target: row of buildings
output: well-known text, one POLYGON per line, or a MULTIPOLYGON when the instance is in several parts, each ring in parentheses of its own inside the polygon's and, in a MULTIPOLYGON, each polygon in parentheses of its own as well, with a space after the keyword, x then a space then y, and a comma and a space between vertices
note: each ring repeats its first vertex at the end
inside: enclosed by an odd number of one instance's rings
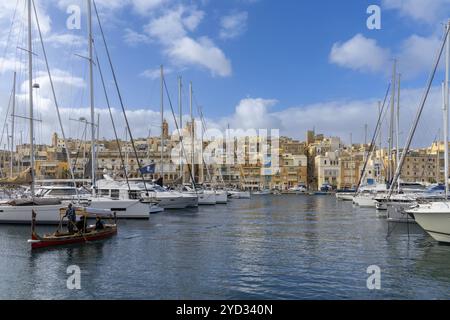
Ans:
MULTIPOLYGON (((203 158, 200 154, 212 141, 201 141, 202 149, 197 147, 195 152, 188 140, 184 141, 185 157, 173 157, 181 153, 180 138, 176 135, 169 135, 168 125, 164 125, 164 138, 156 137, 135 140, 133 145, 130 141, 101 140, 96 142, 97 163, 97 179, 106 173, 120 179, 125 178, 125 173, 131 180, 140 178, 139 168, 150 164, 154 165, 154 173, 146 174, 146 179, 157 179, 162 176, 166 184, 178 184, 191 181, 192 175, 198 183, 237 186, 251 190, 266 188, 284 190, 303 185, 314 191, 329 185, 335 189, 346 189, 355 187, 360 180, 364 164, 367 162, 363 183, 384 182, 388 174, 389 163, 387 151, 379 148, 369 157, 369 146, 364 144, 345 145, 339 137, 327 137, 308 130, 305 142, 281 136, 274 145, 272 139, 268 138, 269 150, 265 156, 259 156, 263 142, 260 137, 241 137, 226 154, 215 154, 216 159, 224 160, 208 164, 204 161, 194 161, 194 166, 190 165, 192 157, 203 158), (240 157, 241 162, 230 163, 225 158, 230 155, 235 160, 240 157), (165 146, 160 145, 163 139, 165 146), (185 159, 183 165, 181 159, 185 159)), ((35 145, 35 172, 38 180, 59 179, 70 179, 70 173, 67 157, 68 150, 76 179, 87 179, 91 178, 90 142, 73 139, 68 140, 67 145, 55 132, 51 145, 35 145)), ((406 158, 401 174, 401 179, 406 182, 436 183, 444 181, 444 144, 437 142, 429 147, 410 151, 406 158)), ((13 176, 30 167, 30 144, 17 145, 14 152, 0 151, 0 168, 2 177, 13 176)), ((397 161, 394 149, 391 168, 395 168, 397 161)))

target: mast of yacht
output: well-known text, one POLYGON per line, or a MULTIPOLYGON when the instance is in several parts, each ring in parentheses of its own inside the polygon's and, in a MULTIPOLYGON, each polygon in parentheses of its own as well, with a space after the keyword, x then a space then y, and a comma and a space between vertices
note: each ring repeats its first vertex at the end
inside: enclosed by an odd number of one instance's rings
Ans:
POLYGON ((31 182, 30 191, 33 199, 35 195, 35 174, 34 169, 35 165, 34 156, 34 123, 33 116, 34 118, 33 97, 33 64, 32 31, 32 0, 28 0, 28 53, 29 83, 29 116, 30 132, 29 136, 30 140, 30 158, 31 178, 31 182))
POLYGON ((203 116, 202 107, 199 107, 198 113, 199 111, 200 115, 201 136, 200 153, 200 169, 199 167, 200 175, 200 180, 203 185, 205 183, 204 168, 204 162, 203 155, 204 157, 203 150, 204 136, 204 132, 205 130, 203 124, 202 126, 203 116))
POLYGON ((350 133, 350 189, 352 189, 354 184, 353 183, 353 172, 354 168, 353 159, 353 148, 352 137, 352 133, 350 133))
POLYGON ((190 107, 191 127, 191 153, 192 151, 191 158, 191 165, 192 175, 194 180, 193 182, 194 186, 196 185, 195 174, 195 165, 194 161, 195 157, 195 143, 194 141, 195 137, 194 126, 193 107, 193 91, 192 82, 190 82, 190 107))
MULTIPOLYGON (((400 130, 400 104, 401 84, 401 74, 398 74, 398 80, 397 107, 397 111, 396 122, 397 120, 396 129, 396 168, 399 164, 400 154, 400 144, 399 140, 400 130)), ((401 183, 400 179, 398 179, 397 182, 397 189, 400 194, 401 183)))
POLYGON ((445 192, 446 200, 448 200, 449 188, 448 180, 449 174, 449 161, 448 128, 449 106, 449 90, 450 56, 450 35, 449 31, 450 27, 450 19, 446 26, 446 31, 447 35, 446 42, 446 63, 445 82, 443 87, 444 93, 443 97, 444 101, 444 150, 445 158, 444 156, 445 162, 445 192))
POLYGON ((89 65, 89 70, 90 102, 91 124, 91 172, 92 192, 95 197, 96 179, 96 153, 95 138, 96 134, 95 123, 95 109, 94 90, 93 57, 93 42, 92 23, 91 0, 87 0, 88 20, 88 35, 89 65))
POLYGON ((392 154, 393 148, 394 125, 395 115, 395 111, 396 79, 396 66, 397 62, 395 58, 394 60, 393 69, 391 95, 391 102, 390 117, 389 138, 388 161, 388 184, 391 184, 393 176, 392 154))
POLYGON ((183 117, 182 112, 183 114, 182 107, 182 78, 180 75, 178 78, 178 93, 179 113, 179 119, 180 133, 179 137, 180 141, 180 155, 179 153, 180 159, 179 165, 180 167, 180 172, 181 182, 183 186, 184 184, 184 173, 183 158, 183 154, 181 146, 182 141, 183 137, 183 117))
POLYGON ((164 182, 164 131, 164 68, 162 64, 160 67, 161 87, 160 107, 161 119, 161 138, 160 136, 161 144, 160 160, 161 164, 161 177, 163 180, 163 184, 164 182))
MULTIPOLYGON (((378 138, 378 155, 377 160, 379 164, 379 170, 377 179, 377 183, 382 183, 383 179, 383 176, 382 174, 384 166, 383 163, 383 157, 382 138, 382 133, 381 126, 379 131, 378 138)), ((382 116, 382 102, 378 100, 378 117, 381 118, 382 116)), ((385 181, 387 177, 384 177, 385 181)), ((375 149, 376 151, 376 146, 375 149)))
POLYGON ((14 138, 15 126, 15 114, 16 94, 16 72, 14 72, 13 81, 12 105, 11 121, 12 121, 11 133, 10 158, 10 177, 12 178, 13 174, 14 158, 14 142, 15 136, 14 138))

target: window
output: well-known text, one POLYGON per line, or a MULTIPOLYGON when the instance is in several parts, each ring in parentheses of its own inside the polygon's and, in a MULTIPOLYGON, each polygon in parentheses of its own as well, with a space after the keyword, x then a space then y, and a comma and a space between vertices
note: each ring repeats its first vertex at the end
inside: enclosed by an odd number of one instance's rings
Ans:
POLYGON ((74 189, 52 189, 48 194, 48 195, 55 196, 71 196, 76 195, 76 190, 74 189))
POLYGON ((113 189, 115 190, 111 190, 111 199, 117 200, 118 198, 119 200, 119 190, 113 189))
POLYGON ((140 191, 135 190, 131 190, 127 193, 129 194, 129 199, 139 199, 140 197, 140 191))
POLYGON ((109 190, 105 189, 100 189, 99 191, 99 195, 102 196, 109 196, 109 190))

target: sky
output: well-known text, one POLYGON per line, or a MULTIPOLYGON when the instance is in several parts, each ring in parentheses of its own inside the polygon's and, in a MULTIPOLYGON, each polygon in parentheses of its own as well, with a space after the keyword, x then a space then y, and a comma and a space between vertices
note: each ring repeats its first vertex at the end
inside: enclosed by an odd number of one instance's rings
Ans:
MULTIPOLYGON (((279 129, 281 134, 304 140, 307 129, 314 129, 329 136, 339 136, 348 142, 351 133, 354 142, 363 142, 365 123, 369 127, 369 137, 377 119, 378 101, 383 99, 391 78, 393 59, 398 59, 398 72, 402 74, 400 139, 405 140, 420 101, 437 52, 442 42, 443 25, 450 16, 450 0, 238 0, 96 0, 126 109, 134 136, 158 135, 160 131, 160 90, 159 67, 163 65, 171 101, 176 112, 178 102, 177 77, 183 78, 183 106, 184 120, 189 114, 189 81, 193 83, 195 115, 201 107, 209 128, 279 129), (381 7, 381 29, 372 31, 367 27, 368 9, 372 4, 381 7)), ((82 56, 87 56, 87 21, 86 0, 35 0, 66 134, 77 139, 83 136, 84 126, 72 119, 89 116, 88 81, 88 62, 82 56), (67 24, 74 7, 80 9, 80 28, 68 29, 67 24)), ((28 115, 27 94, 26 52, 18 48, 26 47, 25 0, 0 1, 0 127, 5 132, 4 122, 13 125, 7 114, 14 70, 18 73, 17 96, 17 114, 28 115)), ((51 132, 61 132, 35 26, 33 32, 35 60, 34 82, 40 85, 36 95, 36 142, 49 142, 51 132)), ((444 64, 442 60, 415 141, 416 145, 428 145, 441 134, 442 113, 441 82, 444 78, 444 64)), ((94 15, 94 40, 121 138, 125 137, 124 123, 97 22, 94 15)), ((112 138, 112 128, 96 64, 95 69, 95 105, 100 117, 100 136, 112 138)), ((19 142, 19 135, 25 142, 29 131, 25 120, 16 117, 15 142, 19 142)), ((165 116, 174 130, 169 101, 165 96, 165 116)), ((387 141, 387 121, 385 121, 382 140, 387 141)), ((1 147, 6 144, 6 134, 2 135, 1 147)))

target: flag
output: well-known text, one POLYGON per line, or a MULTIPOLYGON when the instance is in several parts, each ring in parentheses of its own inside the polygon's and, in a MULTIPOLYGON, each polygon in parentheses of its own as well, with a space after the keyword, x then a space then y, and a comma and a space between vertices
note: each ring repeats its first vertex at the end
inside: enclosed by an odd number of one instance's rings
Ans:
POLYGON ((154 174, 155 172, 155 164, 152 164, 142 167, 139 169, 141 174, 154 174))

